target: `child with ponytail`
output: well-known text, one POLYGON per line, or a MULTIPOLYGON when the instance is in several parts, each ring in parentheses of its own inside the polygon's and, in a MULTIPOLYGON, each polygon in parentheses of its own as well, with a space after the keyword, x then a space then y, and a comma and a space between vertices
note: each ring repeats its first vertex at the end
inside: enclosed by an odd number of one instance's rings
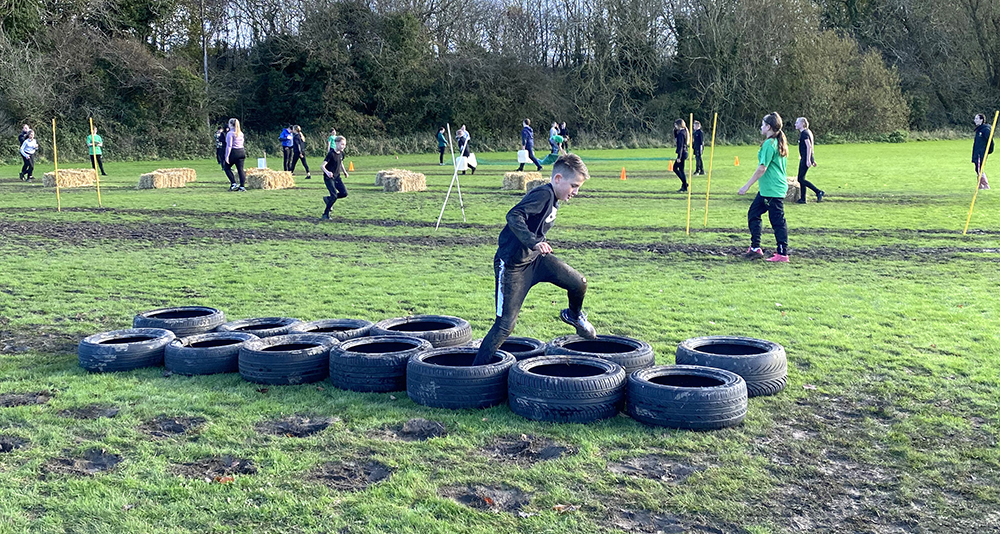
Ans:
POLYGON ((788 187, 786 176, 788 145, 786 137, 782 130, 783 124, 781 117, 776 111, 764 116, 761 125, 761 133, 765 138, 758 152, 758 167, 750 179, 739 191, 739 195, 744 195, 753 184, 759 180, 759 191, 748 211, 748 224, 751 234, 751 244, 744 257, 751 260, 764 257, 760 246, 762 226, 761 216, 767 212, 776 238, 777 249, 774 255, 766 260, 773 262, 788 262, 787 239, 787 228, 783 208, 783 203, 788 187))

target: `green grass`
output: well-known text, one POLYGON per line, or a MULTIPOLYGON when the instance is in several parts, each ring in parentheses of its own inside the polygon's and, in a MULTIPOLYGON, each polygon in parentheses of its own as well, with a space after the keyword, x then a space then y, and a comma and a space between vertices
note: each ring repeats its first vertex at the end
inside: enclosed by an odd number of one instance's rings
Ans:
MULTIPOLYGON (((992 190, 980 193, 968 236, 961 235, 975 183, 966 140, 917 143, 821 146, 810 178, 828 194, 828 202, 786 205, 792 264, 745 263, 747 198, 734 195, 753 171, 756 147, 717 148, 708 225, 703 226, 705 179, 694 179, 690 236, 685 233, 687 203, 660 150, 582 151, 593 177, 560 212, 549 239, 557 253, 589 278, 587 309, 598 330, 648 340, 662 365, 671 363, 680 340, 710 334, 748 335, 780 342, 789 354, 789 387, 778 396, 752 399, 746 422, 738 428, 702 433, 647 428, 624 416, 590 425, 550 425, 519 419, 506 408, 456 412, 420 407, 404 395, 345 393, 325 384, 266 388, 266 392, 234 375, 165 378, 160 368, 110 375, 88 375, 77 366, 75 344, 85 335, 129 326, 135 313, 161 306, 195 304, 219 307, 231 318, 278 315, 302 318, 354 317, 375 320, 413 313, 443 313, 467 318, 480 338, 490 326, 493 307, 492 256, 505 213, 520 195, 498 190, 502 172, 513 168, 514 154, 484 154, 477 174, 461 177, 467 224, 453 195, 440 230, 433 229, 452 174, 434 156, 352 157, 356 170, 346 182, 351 195, 337 204, 332 222, 318 222, 325 190, 318 176, 287 191, 230 193, 215 162, 107 163, 100 211, 94 190, 63 190, 60 213, 51 190, 17 181, 15 167, 0 167, 0 393, 53 391, 48 404, 0 408, 0 435, 21 437, 26 446, 0 455, 0 533, 124 532, 573 533, 655 531, 654 522, 636 519, 631 530, 622 513, 653 513, 666 525, 695 532, 895 532, 992 531, 1000 522, 1000 482, 997 302, 1000 201, 992 190), (393 468, 393 477, 359 492, 339 492, 313 479, 314 470, 330 461, 371 459, 393 468), (497 460, 481 450, 499 437, 523 434, 550 438, 578 452, 526 466, 497 460), (476 510, 448 498, 446 489, 469 484, 517 489, 531 496, 522 514, 476 510), (222 484, 176 475, 177 465, 225 455, 251 459, 259 471, 222 484), (662 480, 614 474, 608 465, 648 455, 694 469, 685 480, 662 480), (82 477, 51 469, 53 461, 95 448, 121 455, 124 461, 108 473, 82 477), (303 439, 257 432, 259 423, 292 414, 338 417, 328 430, 303 439), (396 166, 428 173, 429 192, 387 195, 371 185, 376 170, 396 166), (180 165, 197 168, 200 180, 181 190, 134 190, 141 171, 180 165), (416 416, 443 422, 450 434, 419 443, 386 439, 386 430, 416 416), (141 426, 161 414, 207 420, 190 434, 153 439, 141 426), (82 420, 60 416, 59 411, 93 404, 121 408, 115 419, 82 420), (555 504, 580 505, 576 512, 557 514, 555 504)), ((529 295, 514 334, 548 340, 568 332, 557 316, 566 299, 554 286, 539 285, 529 295)), ((764 246, 774 250, 769 226, 765 223, 764 246)))

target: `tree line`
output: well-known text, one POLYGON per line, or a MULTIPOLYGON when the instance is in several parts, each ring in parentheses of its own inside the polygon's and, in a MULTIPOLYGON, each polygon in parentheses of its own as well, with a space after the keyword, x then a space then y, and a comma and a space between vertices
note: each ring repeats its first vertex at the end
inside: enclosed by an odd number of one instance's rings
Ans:
MULTIPOLYGON (((673 120, 693 113, 704 122, 718 112, 720 135, 731 140, 751 139, 762 115, 776 109, 788 120, 808 115, 821 141, 843 137, 905 140, 906 131, 969 126, 972 115, 1000 107, 1000 2, 989 0, 496 0, 0 0, 0 134, 14 139, 22 121, 41 126, 56 116, 67 139, 66 155, 82 157, 88 115, 100 124, 112 153, 124 158, 209 156, 212 126, 231 116, 241 119, 252 146, 273 151, 282 125, 293 123, 312 133, 311 149, 320 151, 330 126, 350 136, 356 149, 378 152, 430 149, 437 126, 467 124, 480 150, 515 148, 521 118, 530 117, 544 129, 553 119, 567 122, 576 141, 595 146, 656 144, 668 139, 673 120)), ((0 158, 15 160, 16 149, 3 143, 0 158)))

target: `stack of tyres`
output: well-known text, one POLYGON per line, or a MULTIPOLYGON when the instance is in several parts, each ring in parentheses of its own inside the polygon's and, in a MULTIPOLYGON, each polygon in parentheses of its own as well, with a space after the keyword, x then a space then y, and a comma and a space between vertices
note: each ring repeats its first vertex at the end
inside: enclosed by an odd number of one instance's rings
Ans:
POLYGON ((787 382, 787 362, 785 350, 780 344, 756 338, 733 336, 707 336, 688 339, 679 344, 676 353, 676 363, 680 365, 698 365, 728 370, 741 376, 745 381, 749 397, 772 395, 784 390, 787 382))

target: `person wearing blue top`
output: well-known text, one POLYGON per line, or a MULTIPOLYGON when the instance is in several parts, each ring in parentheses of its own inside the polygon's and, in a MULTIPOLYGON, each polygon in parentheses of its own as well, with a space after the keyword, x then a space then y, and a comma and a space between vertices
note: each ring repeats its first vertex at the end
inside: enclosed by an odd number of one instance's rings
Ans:
POLYGON ((283 171, 291 171, 291 168, 294 155, 294 134, 292 130, 292 126, 288 124, 280 134, 279 139, 281 142, 283 154, 283 171))
POLYGON ((19 149, 20 154, 23 160, 23 164, 19 178, 23 181, 33 181, 34 155, 38 148, 38 144, 35 138, 35 134, 33 130, 29 130, 25 139, 22 143, 19 149))
MULTIPOLYGON (((537 167, 536 171, 541 171, 542 167, 541 164, 534 154, 533 147, 533 131, 530 125, 531 123, 530 119, 525 118, 523 122, 521 135, 522 145, 522 150, 526 150, 530 159, 537 167)), ((524 163, 520 163, 518 170, 518 172, 523 172, 524 168, 524 163)))
POLYGON ((438 132, 437 137, 439 156, 439 165, 441 166, 445 165, 443 160, 445 151, 447 147, 447 139, 444 127, 440 127, 438 132))

